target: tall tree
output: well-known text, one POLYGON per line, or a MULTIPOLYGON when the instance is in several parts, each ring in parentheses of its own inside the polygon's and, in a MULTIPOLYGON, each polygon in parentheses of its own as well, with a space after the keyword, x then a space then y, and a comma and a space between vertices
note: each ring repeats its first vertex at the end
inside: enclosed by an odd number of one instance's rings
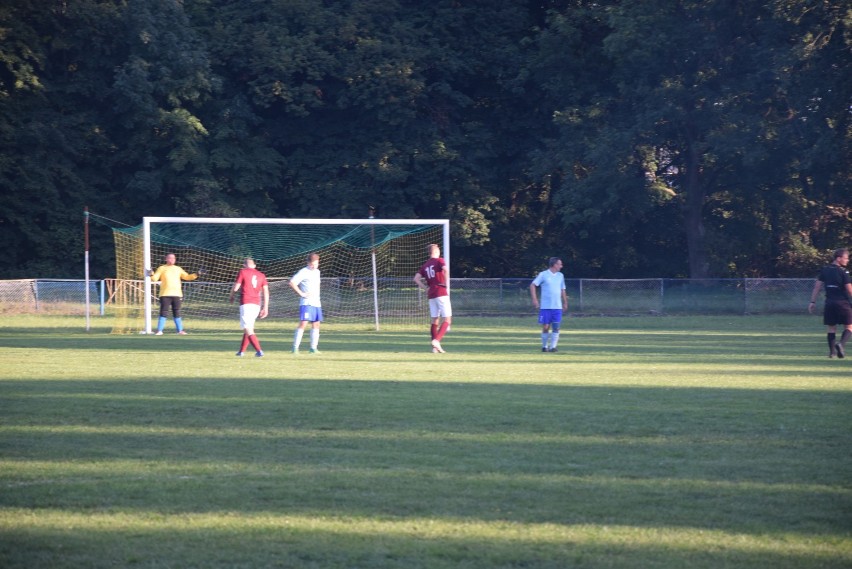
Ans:
MULTIPOLYGON (((521 42, 529 31, 524 3, 454 2, 417 2, 363 0, 350 2, 288 1, 256 2, 247 10, 243 2, 226 1, 208 4, 209 9, 198 15, 211 39, 217 37, 216 68, 225 79, 225 91, 243 95, 270 135, 270 146, 283 157, 283 185, 271 195, 280 213, 297 216, 364 217, 372 205, 382 217, 452 217, 455 243, 479 253, 506 209, 502 197, 514 191, 527 141, 535 131, 524 122, 523 94, 514 91, 522 64, 521 42)), ((472 260, 463 270, 479 271, 472 260)))
MULTIPOLYGON (((565 131, 554 147, 560 171, 571 173, 563 179, 559 197, 566 226, 582 231, 596 230, 605 235, 629 235, 625 230, 652 212, 670 211, 671 201, 681 209, 679 217, 671 220, 682 229, 687 251, 688 275, 695 278, 727 274, 731 268, 719 245, 737 236, 726 225, 755 186, 748 173, 769 160, 764 116, 776 94, 778 73, 773 56, 779 48, 779 23, 763 5, 718 1, 680 1, 676 2, 587 4, 584 10, 556 13, 549 33, 566 36, 591 29, 598 30, 600 41, 580 47, 581 64, 569 67, 557 88, 567 93, 568 102, 556 114, 565 131), (588 98, 567 87, 592 68, 601 72, 588 98), (587 16, 577 24, 578 14, 587 16)), ((667 229, 645 227, 644 231, 664 237, 667 229)), ((776 186, 761 185, 762 190, 775 193, 783 191, 776 186)))
MULTIPOLYGON (((62 277, 82 273, 82 213, 84 204, 95 205, 110 189, 109 176, 102 168, 104 156, 111 146, 98 119, 98 101, 104 85, 100 65, 113 46, 112 40, 101 41, 116 31, 114 7, 96 2, 81 1, 70 5, 42 0, 31 2, 11 0, 0 8, 1 47, 0 98, 0 235, 4 244, 0 265, 4 275, 22 277, 62 277)), ((108 274, 102 266, 96 274, 108 274)))

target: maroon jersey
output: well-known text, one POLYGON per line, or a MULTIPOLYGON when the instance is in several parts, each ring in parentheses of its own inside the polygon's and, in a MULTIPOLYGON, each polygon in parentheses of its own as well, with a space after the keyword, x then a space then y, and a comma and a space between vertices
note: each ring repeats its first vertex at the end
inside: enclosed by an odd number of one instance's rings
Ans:
POLYGON ((236 279, 235 284, 240 283, 241 304, 261 304, 262 294, 263 287, 268 284, 265 274, 253 268, 242 268, 236 279))
POLYGON ((435 298, 443 296, 448 296, 447 284, 444 269, 446 265, 443 259, 439 257, 437 258, 431 258, 422 265, 418 272, 426 281, 428 285, 428 298, 435 298))

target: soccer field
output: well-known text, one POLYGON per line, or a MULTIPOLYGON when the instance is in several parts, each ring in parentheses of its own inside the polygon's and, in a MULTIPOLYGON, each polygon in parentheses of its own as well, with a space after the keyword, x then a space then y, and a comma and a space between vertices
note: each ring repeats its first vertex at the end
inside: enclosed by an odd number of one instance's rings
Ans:
POLYGON ((197 331, 187 316, 187 337, 109 334, 110 321, 95 319, 92 332, 82 331, 82 318, 4 316, 0 336, 0 568, 116 568, 554 568, 847 568, 852 566, 852 358, 828 360, 824 330, 818 317, 694 317, 571 318, 564 322, 559 354, 542 353, 535 319, 458 320, 443 342, 447 354, 430 354, 427 321, 421 331, 368 332, 324 323, 318 355, 289 354, 294 322, 260 322, 257 330, 267 356, 235 358, 241 334, 197 331))

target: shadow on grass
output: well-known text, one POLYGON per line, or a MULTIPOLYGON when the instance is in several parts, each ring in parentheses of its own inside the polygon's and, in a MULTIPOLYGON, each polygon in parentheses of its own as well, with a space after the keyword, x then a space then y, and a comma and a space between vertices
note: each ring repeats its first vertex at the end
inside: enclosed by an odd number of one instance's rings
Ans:
POLYGON ((848 416, 852 394, 825 391, 629 388, 523 385, 243 379, 238 382, 222 380, 112 381, 49 381, 4 382, 0 447, 4 468, 0 506, 24 508, 151 510, 173 514, 221 511, 296 513, 325 516, 454 518, 525 523, 586 524, 698 528, 735 532, 793 532, 846 536, 852 520, 848 490, 852 465, 848 416))
POLYGON ((786 550, 782 544, 778 551, 751 549, 749 544, 724 543, 717 546, 702 544, 653 543, 653 535, 633 541, 634 535, 620 541, 612 528, 603 528, 589 535, 574 535, 568 532, 559 539, 542 540, 516 533, 508 538, 460 535, 429 535, 427 521, 420 532, 413 521, 402 535, 380 531, 362 532, 296 526, 283 522, 279 524, 252 528, 214 529, 146 529, 124 532, 107 529, 69 531, 57 529, 34 533, 13 531, 5 534, 5 545, 0 544, 0 557, 7 569, 86 567, 91 569, 138 566, 195 569, 217 567, 314 567, 328 569, 358 568, 445 569, 506 569, 524 567, 549 569, 609 567, 614 569, 665 568, 715 569, 720 567, 758 569, 826 569, 848 567, 848 556, 823 551, 817 554, 786 550))

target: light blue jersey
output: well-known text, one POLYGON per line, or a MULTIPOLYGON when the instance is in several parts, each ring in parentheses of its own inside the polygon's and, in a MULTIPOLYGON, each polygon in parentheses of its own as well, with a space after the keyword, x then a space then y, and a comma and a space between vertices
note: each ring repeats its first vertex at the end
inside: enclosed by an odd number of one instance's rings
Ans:
POLYGON ((306 306, 321 307, 320 296, 320 289, 321 281, 319 269, 311 269, 308 267, 304 267, 291 278, 291 282, 294 282, 303 293, 307 294, 307 297, 300 297, 300 306, 306 306))
POLYGON ((537 275, 533 282, 537 286, 541 286, 540 299, 540 309, 554 309, 559 310, 563 309, 561 292, 566 289, 564 275, 561 271, 553 272, 548 269, 543 271, 537 275))

